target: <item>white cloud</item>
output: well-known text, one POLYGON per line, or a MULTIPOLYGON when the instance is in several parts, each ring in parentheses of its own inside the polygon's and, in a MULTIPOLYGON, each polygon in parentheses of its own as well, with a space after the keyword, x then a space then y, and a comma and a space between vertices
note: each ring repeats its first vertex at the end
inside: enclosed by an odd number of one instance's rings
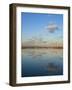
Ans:
POLYGON ((45 25, 45 29, 52 33, 59 29, 59 26, 55 23, 49 23, 46 27, 45 25))

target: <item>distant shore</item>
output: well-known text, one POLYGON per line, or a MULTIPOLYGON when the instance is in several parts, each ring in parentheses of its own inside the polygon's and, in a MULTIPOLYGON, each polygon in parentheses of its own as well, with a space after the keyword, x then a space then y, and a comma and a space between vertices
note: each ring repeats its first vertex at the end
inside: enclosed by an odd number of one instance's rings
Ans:
POLYGON ((27 46, 21 47, 23 49, 41 49, 39 48, 44 49, 46 48, 47 49, 63 49, 63 47, 46 47, 34 46, 29 46, 31 47, 27 46))

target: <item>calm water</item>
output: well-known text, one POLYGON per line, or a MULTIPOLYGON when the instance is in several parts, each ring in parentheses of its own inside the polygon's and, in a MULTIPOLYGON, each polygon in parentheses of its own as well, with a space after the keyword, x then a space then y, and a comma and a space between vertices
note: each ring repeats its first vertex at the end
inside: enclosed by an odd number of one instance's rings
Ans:
POLYGON ((22 60, 21 63, 22 63, 21 67, 22 65, 21 69, 22 73, 21 71, 21 76, 24 77, 39 76, 49 76, 58 75, 62 75, 63 73, 63 51, 62 50, 64 49, 48 49, 42 48, 44 49, 22 49, 22 60))

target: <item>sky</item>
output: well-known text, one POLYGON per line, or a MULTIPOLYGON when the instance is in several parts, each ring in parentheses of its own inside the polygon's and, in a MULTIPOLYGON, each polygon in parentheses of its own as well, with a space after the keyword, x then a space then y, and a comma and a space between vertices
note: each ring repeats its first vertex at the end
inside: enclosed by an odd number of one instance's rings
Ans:
POLYGON ((42 13, 44 14, 40 13, 33 13, 21 12, 21 37, 22 35, 21 39, 22 37, 22 42, 29 40, 33 38, 34 40, 34 38, 37 39, 41 38, 43 40, 49 42, 56 42, 54 41, 61 42, 62 44, 63 36, 63 15, 61 14, 46 14, 42 13))

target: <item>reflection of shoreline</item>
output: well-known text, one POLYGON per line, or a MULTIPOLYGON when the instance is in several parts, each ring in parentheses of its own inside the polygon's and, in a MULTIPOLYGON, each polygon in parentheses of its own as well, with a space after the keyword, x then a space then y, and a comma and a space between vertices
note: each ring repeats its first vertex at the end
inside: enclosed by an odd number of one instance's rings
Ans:
POLYGON ((24 48, 26 49, 21 49, 22 55, 22 56, 26 56, 34 58, 44 58, 48 57, 48 56, 52 58, 53 57, 63 58, 60 56, 63 56, 63 49, 60 49, 56 48, 58 49, 53 48, 55 49, 51 48, 24 48))
POLYGON ((25 46, 21 48, 24 49, 42 49, 40 48, 45 49, 45 48, 48 49, 63 49, 63 47, 46 47, 34 46, 30 47, 32 46, 28 47, 30 46, 25 46))

